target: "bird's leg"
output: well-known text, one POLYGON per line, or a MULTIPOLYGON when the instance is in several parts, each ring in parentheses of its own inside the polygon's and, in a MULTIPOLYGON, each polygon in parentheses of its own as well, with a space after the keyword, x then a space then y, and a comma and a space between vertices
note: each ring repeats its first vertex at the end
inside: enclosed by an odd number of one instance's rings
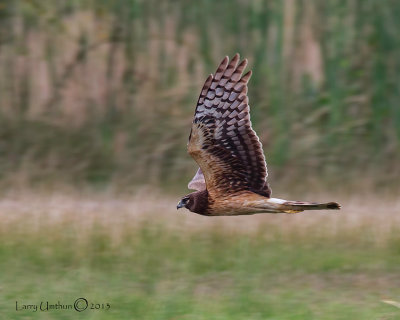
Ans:
POLYGON ((305 211, 303 210, 285 210, 284 212, 288 214, 295 214, 305 211))

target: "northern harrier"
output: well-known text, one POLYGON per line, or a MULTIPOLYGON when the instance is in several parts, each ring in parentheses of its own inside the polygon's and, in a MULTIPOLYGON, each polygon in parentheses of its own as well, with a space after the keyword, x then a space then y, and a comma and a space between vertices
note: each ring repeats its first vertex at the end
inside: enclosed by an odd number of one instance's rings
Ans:
POLYGON ((293 201, 271 198, 271 190, 266 180, 267 176, 267 169, 261 143, 251 125, 247 92, 247 84, 251 75, 251 70, 242 76, 243 71, 248 63, 246 59, 239 63, 239 55, 235 54, 231 61, 225 56, 214 75, 208 77, 202 89, 195 112, 188 144, 188 152, 200 166, 188 187, 197 191, 182 198, 176 209, 185 207, 191 211, 203 215, 211 216, 234 215, 246 215, 258 213, 295 213, 307 210, 332 209, 341 209, 337 202, 319 203, 293 201))

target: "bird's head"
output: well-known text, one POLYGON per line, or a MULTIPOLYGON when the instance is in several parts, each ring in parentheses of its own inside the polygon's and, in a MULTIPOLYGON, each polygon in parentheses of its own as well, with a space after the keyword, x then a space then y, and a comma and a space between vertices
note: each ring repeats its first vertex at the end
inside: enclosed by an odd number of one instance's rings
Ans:
POLYGON ((200 191, 194 192, 183 197, 182 198, 179 202, 177 206, 177 209, 184 207, 191 211, 192 212, 200 214, 206 214, 208 203, 208 194, 207 190, 204 190, 200 191))
POLYGON ((179 209, 183 207, 185 207, 189 209, 189 204, 190 206, 191 199, 190 195, 186 195, 188 196, 184 196, 179 202, 177 206, 177 209, 179 209))

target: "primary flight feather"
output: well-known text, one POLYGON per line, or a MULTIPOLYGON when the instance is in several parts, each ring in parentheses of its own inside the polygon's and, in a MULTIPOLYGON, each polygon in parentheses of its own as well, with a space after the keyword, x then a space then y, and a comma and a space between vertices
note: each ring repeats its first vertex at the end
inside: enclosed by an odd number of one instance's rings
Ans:
POLYGON ((177 207, 178 209, 184 207, 195 213, 211 216, 232 215, 245 215, 259 213, 295 213, 307 210, 330 209, 339 209, 340 205, 334 202, 324 203, 316 203, 284 200, 271 197, 271 190, 267 182, 267 169, 261 143, 251 125, 247 92, 247 85, 251 75, 251 70, 242 76, 243 72, 247 65, 247 59, 240 62, 239 54, 235 54, 231 61, 226 56, 222 61, 214 74, 208 77, 201 91, 197 104, 188 143, 188 152, 198 164, 199 168, 187 187, 196 191, 182 198, 177 207))

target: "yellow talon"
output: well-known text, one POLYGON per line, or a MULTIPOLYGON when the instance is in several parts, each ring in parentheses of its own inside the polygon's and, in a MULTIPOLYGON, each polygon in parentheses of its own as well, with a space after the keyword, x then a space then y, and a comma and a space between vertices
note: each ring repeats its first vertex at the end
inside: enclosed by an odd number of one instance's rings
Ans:
POLYGON ((284 212, 289 214, 293 214, 298 213, 304 211, 302 210, 285 210, 284 212))

